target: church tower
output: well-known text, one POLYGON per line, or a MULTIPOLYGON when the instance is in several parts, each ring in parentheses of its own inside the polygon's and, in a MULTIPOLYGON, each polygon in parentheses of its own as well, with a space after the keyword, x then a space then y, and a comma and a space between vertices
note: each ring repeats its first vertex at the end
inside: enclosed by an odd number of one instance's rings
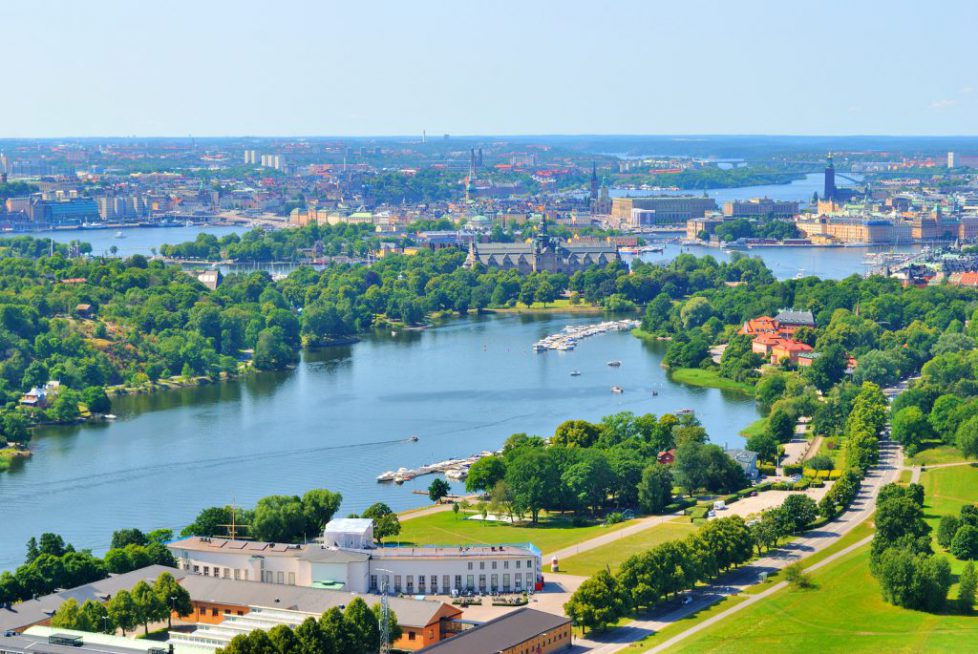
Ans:
POLYGON ((824 201, 834 201, 836 198, 837 192, 835 181, 835 171, 832 153, 830 151, 827 158, 827 164, 824 171, 824 191, 822 199, 824 201))
POLYGON ((599 191, 599 182, 596 170, 596 163, 592 160, 592 171, 590 181, 590 195, 589 200, 592 213, 598 213, 599 191))

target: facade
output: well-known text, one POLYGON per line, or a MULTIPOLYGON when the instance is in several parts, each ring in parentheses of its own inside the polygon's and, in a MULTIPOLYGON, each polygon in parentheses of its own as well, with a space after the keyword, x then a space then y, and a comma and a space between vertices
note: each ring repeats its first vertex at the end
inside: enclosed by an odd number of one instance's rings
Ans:
POLYGON ((819 244, 885 244, 910 241, 912 236, 910 224, 896 223, 888 219, 843 217, 820 215, 818 216, 806 216, 796 220, 796 226, 806 237, 819 244))
POLYGON ((816 325, 813 312, 809 311, 802 311, 790 309, 781 309, 773 320, 778 323, 784 328, 793 331, 798 328, 803 327, 814 328, 816 325))
POLYGON ((746 476, 752 481, 756 481, 759 477, 759 471, 757 465, 757 453, 748 450, 738 449, 730 449, 725 451, 727 455, 741 466, 746 476))
POLYGON ((790 201, 779 201, 766 198, 758 198, 745 201, 735 201, 724 203, 723 214, 728 217, 765 217, 770 216, 778 218, 788 218, 797 215, 799 211, 799 203, 790 201))
POLYGON ((429 654, 548 654, 569 649, 572 645, 571 622, 568 618, 528 608, 522 608, 477 626, 420 651, 429 654))
POLYGON ((609 263, 621 261, 617 246, 612 244, 576 245, 561 241, 541 231, 531 243, 471 243, 465 267, 471 268, 478 263, 488 268, 498 268, 515 270, 524 274, 541 271, 565 273, 569 274, 595 266, 604 266, 609 263))
POLYGON ((359 592, 378 592, 385 584, 393 593, 420 594, 446 594, 468 590, 477 591, 518 592, 542 587, 540 551, 530 544, 444 547, 342 547, 367 537, 360 525, 333 524, 350 521, 333 521, 325 528, 323 544, 294 545, 213 538, 191 537, 173 542, 167 546, 177 560, 179 569, 185 573, 236 580, 359 592))
POLYGON ((693 218, 703 218, 706 213, 717 209, 716 203, 712 198, 691 196, 656 196, 652 197, 612 197, 611 215, 620 225, 635 227, 678 224, 683 224, 693 218))

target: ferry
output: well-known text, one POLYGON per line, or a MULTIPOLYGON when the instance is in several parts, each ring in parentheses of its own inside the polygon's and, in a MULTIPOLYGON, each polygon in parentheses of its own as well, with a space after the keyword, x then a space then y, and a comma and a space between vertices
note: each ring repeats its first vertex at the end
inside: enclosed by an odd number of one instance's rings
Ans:
POLYGON ((606 364, 610 367, 614 367, 616 368, 621 366, 622 362, 619 360, 612 360, 614 361, 610 361, 606 364))
POLYGON ((625 391, 622 387, 618 386, 615 386, 611 387, 611 392, 615 394, 621 394, 625 391))

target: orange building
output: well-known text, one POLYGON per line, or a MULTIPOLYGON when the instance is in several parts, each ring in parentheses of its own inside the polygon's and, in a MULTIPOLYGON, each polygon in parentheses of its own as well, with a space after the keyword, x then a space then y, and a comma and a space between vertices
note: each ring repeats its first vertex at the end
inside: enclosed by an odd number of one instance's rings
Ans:
POLYGON ((789 339, 785 339, 771 347, 770 354, 772 364, 777 364, 784 360, 788 360, 793 364, 798 365, 799 361, 799 355, 812 352, 813 348, 805 343, 789 339))
POLYGON ((783 328, 780 322, 775 319, 768 316, 760 316, 760 317, 748 320, 742 325, 738 331, 739 335, 776 334, 782 331, 783 328))
POLYGON ((571 622, 568 618, 524 607, 462 632, 458 635, 421 650, 426 654, 547 654, 568 649, 572 646, 571 622))

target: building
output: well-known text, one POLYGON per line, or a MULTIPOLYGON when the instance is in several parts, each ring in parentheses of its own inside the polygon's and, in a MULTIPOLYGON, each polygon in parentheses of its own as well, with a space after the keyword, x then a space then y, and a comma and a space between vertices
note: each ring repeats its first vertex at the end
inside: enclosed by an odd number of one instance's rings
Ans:
POLYGON ((759 477, 759 471, 757 465, 757 454, 751 451, 742 449, 730 449, 725 451, 727 455, 741 466, 748 479, 755 482, 759 477))
POLYGON ((656 196, 652 197, 612 197, 611 216, 621 226, 639 227, 682 224, 693 218, 703 218, 706 213, 717 209, 716 203, 712 198, 691 196, 656 196))
POLYGON ((158 641, 129 638, 111 635, 45 627, 33 627, 22 633, 0 633, 0 651, 4 654, 173 654, 165 644, 158 641))
POLYGON ((395 546, 375 547, 367 541, 372 535, 359 520, 333 520, 326 526, 322 544, 281 544, 203 537, 189 537, 167 544, 182 571, 193 574, 239 580, 357 592, 377 592, 385 582, 393 593, 420 594, 448 594, 455 590, 513 592, 542 587, 541 553, 533 544, 519 544, 399 547, 395 546))
POLYGON ((738 335, 747 335, 756 336, 762 334, 780 334, 783 329, 782 324, 777 320, 768 316, 761 316, 757 318, 747 320, 738 330, 738 335))
POLYGON ((816 325, 813 312, 803 310, 785 309, 781 309, 773 320, 780 324, 783 329, 792 332, 800 327, 814 328, 816 325))
POLYGON ((94 200, 78 198, 61 201, 50 201, 35 198, 31 202, 28 213, 33 222, 51 225, 80 225, 86 222, 96 222, 100 220, 98 204, 94 200))
POLYGON ((790 201, 779 201, 766 198, 756 198, 751 200, 726 202, 723 207, 723 216, 738 218, 751 218, 764 217, 787 218, 797 215, 799 211, 799 203, 790 201))
POLYGON ((837 188, 835 182, 835 169, 832 154, 828 153, 827 164, 824 170, 824 184, 822 200, 828 202, 834 202, 837 198, 837 188))
POLYGON ((460 633, 456 636, 419 651, 429 654, 547 654, 568 649, 572 646, 571 622, 568 618, 528 608, 521 608, 460 633))
POLYGON ((609 263, 621 261, 617 246, 611 243, 588 245, 578 245, 551 237, 546 233, 544 226, 531 243, 471 243, 469 254, 464 264, 466 268, 471 268, 478 263, 488 268, 498 268, 515 270, 524 274, 541 271, 558 272, 569 274, 595 266, 604 266, 609 263))
MULTIPOLYGON (((275 624, 297 625, 309 617, 318 617, 333 607, 345 607, 359 594, 295 586, 288 586, 187 574, 179 582, 190 594, 194 612, 181 620, 198 623, 197 631, 188 634, 173 632, 170 637, 173 643, 213 649, 225 645, 238 633, 246 633, 256 628, 268 629, 275 624)), ((441 601, 388 597, 389 606, 396 615, 403 632, 401 638, 392 644, 396 649, 416 650, 438 642, 461 630, 462 609, 441 601)), ((363 597, 369 606, 380 602, 380 597, 363 597)))
POLYGON ((910 241, 912 237, 910 225, 902 222, 896 223, 890 219, 819 215, 815 216, 804 215, 796 220, 796 227, 815 244, 885 244, 910 241))
POLYGON ((772 364, 778 364, 786 360, 794 365, 798 365, 800 355, 813 352, 813 348, 805 343, 791 339, 780 339, 779 342, 773 344, 770 348, 770 358, 772 364))

